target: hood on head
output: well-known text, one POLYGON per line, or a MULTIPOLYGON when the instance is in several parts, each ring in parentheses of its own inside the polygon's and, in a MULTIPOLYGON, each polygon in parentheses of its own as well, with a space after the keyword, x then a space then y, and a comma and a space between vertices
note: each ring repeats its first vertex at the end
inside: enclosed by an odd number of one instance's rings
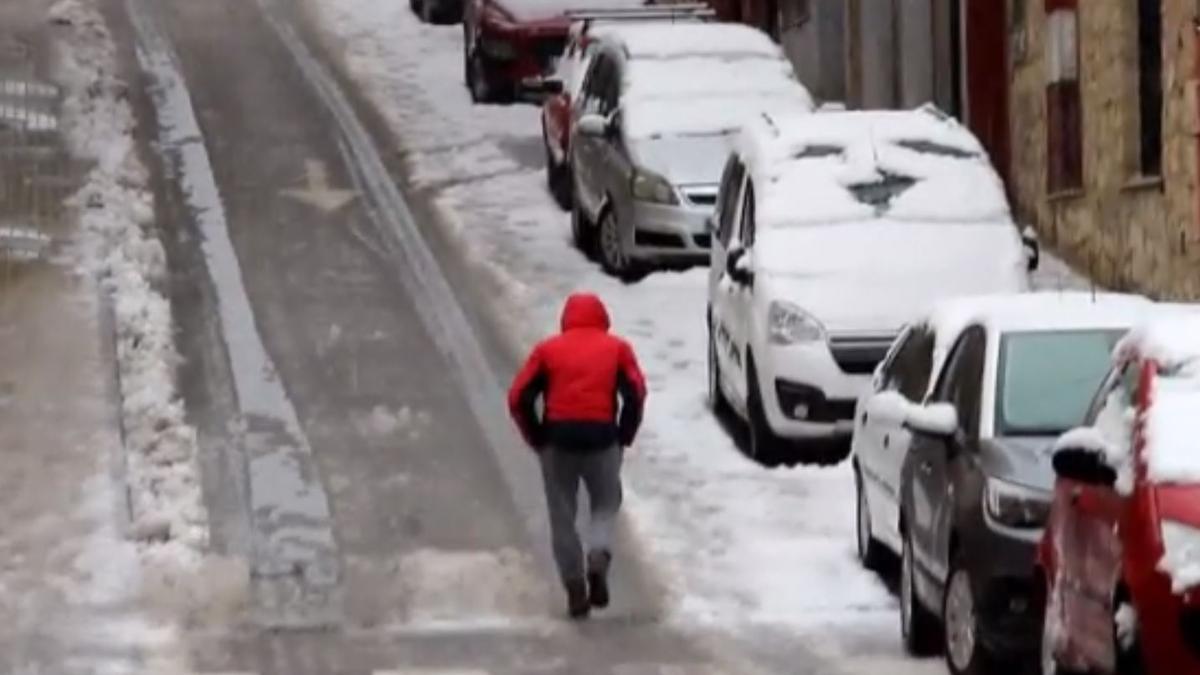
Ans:
POLYGON ((608 330, 610 326, 610 320, 605 306, 598 296, 592 293, 576 293, 569 296, 565 303, 561 320, 561 327, 563 331, 585 328, 608 330))

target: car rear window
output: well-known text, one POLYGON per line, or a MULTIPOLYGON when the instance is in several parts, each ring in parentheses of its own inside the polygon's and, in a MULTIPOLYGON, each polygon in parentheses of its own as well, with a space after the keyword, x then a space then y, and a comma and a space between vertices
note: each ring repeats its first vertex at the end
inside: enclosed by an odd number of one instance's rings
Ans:
POLYGON ((1001 337, 997 384, 996 411, 996 436, 1058 435, 1081 424, 1092 399, 1110 368, 1112 350, 1125 332, 1120 330, 1079 330, 1075 331, 1036 331, 1008 333, 1001 337))

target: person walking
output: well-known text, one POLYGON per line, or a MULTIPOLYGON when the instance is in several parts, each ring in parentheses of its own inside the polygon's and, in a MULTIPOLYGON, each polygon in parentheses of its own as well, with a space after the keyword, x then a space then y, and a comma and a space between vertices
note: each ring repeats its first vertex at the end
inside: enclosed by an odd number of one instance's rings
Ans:
POLYGON ((592 608, 605 608, 609 603, 608 571, 612 560, 613 535, 622 496, 620 473, 624 449, 631 445, 641 424, 646 395, 645 381, 632 347, 624 340, 609 333, 610 320, 603 302, 593 293, 577 293, 567 298, 562 312, 561 333, 543 341, 535 347, 511 385, 508 396, 509 411, 525 439, 539 456, 549 517, 554 558, 567 595, 569 616, 578 619, 587 617, 592 608), (589 496, 590 513, 586 535, 582 544, 575 520, 581 482, 589 496))

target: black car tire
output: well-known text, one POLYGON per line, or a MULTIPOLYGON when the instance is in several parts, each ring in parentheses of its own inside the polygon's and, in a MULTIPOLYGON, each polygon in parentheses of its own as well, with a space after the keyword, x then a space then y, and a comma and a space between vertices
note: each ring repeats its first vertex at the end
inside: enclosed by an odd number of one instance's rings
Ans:
POLYGON ((712 412, 719 420, 727 417, 730 411, 730 406, 720 383, 721 377, 720 365, 717 356, 715 337, 713 333, 712 323, 710 317, 708 340, 708 401, 712 412))
POLYGON ((936 617, 922 605, 916 591, 915 578, 916 573, 911 540, 907 533, 902 532, 903 543, 901 559, 900 586, 900 612, 902 641, 906 651, 912 655, 920 657, 930 656, 937 653, 939 642, 939 627, 936 617))
POLYGON ((571 210, 573 200, 572 187, 573 179, 570 172, 570 166, 566 161, 560 162, 555 162, 550 148, 548 135, 543 124, 543 138, 545 154, 547 188, 558 205, 564 210, 571 210))
POLYGON ((751 458, 767 466, 779 465, 783 443, 771 428, 764 409, 755 365, 752 358, 747 358, 747 407, 749 431, 749 454, 751 458))
POLYGON ((597 235, 595 226, 582 210, 581 205, 577 202, 573 202, 571 210, 571 223, 573 243, 589 260, 596 258, 596 239, 597 235))
POLYGON ((856 466, 854 472, 856 491, 856 541, 859 560, 863 567, 869 570, 877 570, 881 569, 886 558, 886 552, 883 546, 874 536, 867 496, 861 472, 856 466))
POLYGON ((615 209, 608 207, 601 214, 597 233, 598 241, 597 246, 601 264, 606 273, 628 283, 634 283, 643 279, 648 274, 648 270, 645 266, 630 258, 621 248, 620 228, 615 209))
POLYGON ((471 50, 467 58, 467 85, 470 91, 473 103, 489 103, 496 100, 496 96, 487 75, 488 65, 487 58, 476 50, 471 50))
POLYGON ((960 555, 954 555, 943 594, 942 612, 943 622, 943 648, 948 669, 951 675, 985 675, 992 660, 990 655, 979 637, 978 605, 969 571, 960 555))

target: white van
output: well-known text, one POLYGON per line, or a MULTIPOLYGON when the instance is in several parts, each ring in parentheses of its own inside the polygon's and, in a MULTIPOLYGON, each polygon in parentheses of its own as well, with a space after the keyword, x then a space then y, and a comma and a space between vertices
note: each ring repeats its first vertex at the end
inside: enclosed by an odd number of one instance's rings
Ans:
POLYGON ((1024 241, 1013 221, 1002 184, 977 139, 967 129, 932 107, 912 111, 834 112, 762 117, 746 125, 724 170, 714 219, 709 290, 709 395, 715 410, 730 407, 750 424, 752 453, 765 461, 807 445, 782 441, 849 440, 856 401, 906 320, 941 298, 957 295, 1024 291, 1038 258, 1036 241, 1024 241))

